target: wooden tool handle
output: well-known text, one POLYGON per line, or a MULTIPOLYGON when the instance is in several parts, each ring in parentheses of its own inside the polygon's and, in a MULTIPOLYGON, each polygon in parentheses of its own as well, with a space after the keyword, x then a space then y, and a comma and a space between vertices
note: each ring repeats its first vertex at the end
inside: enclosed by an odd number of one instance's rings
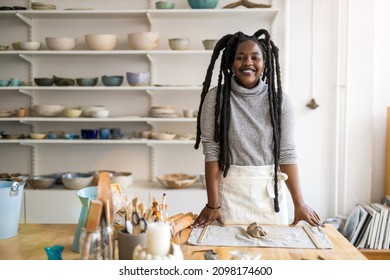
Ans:
POLYGON ((85 260, 89 259, 89 253, 92 234, 94 231, 98 230, 99 227, 102 214, 103 204, 100 200, 91 200, 88 212, 88 214, 84 229, 85 231, 85 237, 83 241, 82 239, 83 245, 81 251, 81 260, 85 260))
POLYGON ((187 214, 183 216, 176 221, 174 221, 172 228, 172 233, 174 237, 178 232, 179 232, 188 227, 193 223, 194 219, 192 213, 187 213, 187 214))

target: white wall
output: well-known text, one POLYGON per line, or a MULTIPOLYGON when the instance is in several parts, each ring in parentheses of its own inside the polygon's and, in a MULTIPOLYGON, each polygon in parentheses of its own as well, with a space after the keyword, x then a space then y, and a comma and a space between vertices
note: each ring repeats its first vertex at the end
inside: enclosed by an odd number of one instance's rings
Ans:
POLYGON ((389 59, 389 22, 387 12, 390 7, 389 1, 335 0, 328 1, 310 0, 292 1, 290 3, 290 25, 289 93, 295 102, 297 122, 296 136, 300 158, 301 182, 307 203, 316 208, 322 217, 333 215, 347 216, 356 203, 366 203, 379 200, 384 194, 384 179, 386 120, 386 107, 390 106, 390 96, 387 92, 387 78, 389 59), (308 109, 305 105, 311 97, 315 97, 320 106, 315 110, 308 109), (311 61, 311 45, 314 49, 314 62, 311 61), (311 29, 311 21, 314 14, 314 33, 311 29), (313 74, 313 84, 310 82, 313 74))

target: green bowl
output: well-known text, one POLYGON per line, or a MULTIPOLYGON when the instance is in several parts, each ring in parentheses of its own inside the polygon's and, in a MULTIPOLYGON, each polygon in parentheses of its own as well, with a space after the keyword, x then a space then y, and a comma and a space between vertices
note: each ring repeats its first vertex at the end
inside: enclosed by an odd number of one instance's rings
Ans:
POLYGON ((8 50, 9 46, 7 45, 0 45, 0 51, 4 51, 8 50))
POLYGON ((175 7, 175 3, 171 2, 170 2, 159 1, 155 3, 157 9, 174 9, 175 7))

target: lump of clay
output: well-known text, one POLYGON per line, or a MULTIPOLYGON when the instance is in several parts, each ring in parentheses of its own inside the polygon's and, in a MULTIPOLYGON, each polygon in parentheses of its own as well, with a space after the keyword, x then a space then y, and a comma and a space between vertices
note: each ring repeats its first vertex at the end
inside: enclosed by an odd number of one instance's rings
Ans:
POLYGON ((265 236, 266 234, 265 230, 259 225, 255 222, 251 224, 250 224, 247 229, 247 233, 251 236, 257 238, 259 238, 265 236))

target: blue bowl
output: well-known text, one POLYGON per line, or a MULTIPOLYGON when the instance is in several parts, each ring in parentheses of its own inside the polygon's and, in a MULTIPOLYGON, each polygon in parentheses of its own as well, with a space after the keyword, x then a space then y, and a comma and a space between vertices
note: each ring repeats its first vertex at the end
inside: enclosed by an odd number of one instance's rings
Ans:
POLYGON ((96 85, 98 81, 98 77, 93 77, 95 78, 77 78, 76 81, 79 86, 96 86, 96 85))
POLYGON ((9 86, 10 82, 10 80, 0 80, 0 86, 5 87, 5 86, 9 86))
POLYGON ((218 4, 219 0, 187 0, 189 5, 192 9, 215 9, 218 4))
POLYGON ((122 76, 108 76, 104 75, 103 77, 102 75, 102 81, 105 86, 121 86, 123 82, 124 77, 122 76))

